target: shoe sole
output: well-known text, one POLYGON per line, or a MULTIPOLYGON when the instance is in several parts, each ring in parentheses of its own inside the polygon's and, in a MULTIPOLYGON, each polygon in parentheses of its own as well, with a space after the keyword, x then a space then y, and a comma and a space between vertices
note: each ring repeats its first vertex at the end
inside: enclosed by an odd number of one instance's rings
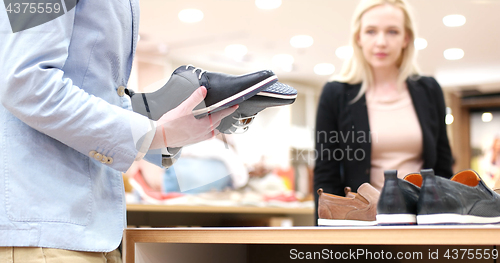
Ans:
POLYGON ((277 76, 274 75, 250 87, 223 100, 208 107, 192 111, 196 117, 199 117, 208 114, 214 113, 238 104, 253 96, 257 94, 264 89, 277 82, 278 80, 277 76))
POLYGON ((260 92, 255 95, 257 95, 261 96, 277 98, 282 99, 296 99, 297 95, 284 95, 272 93, 264 92, 260 92))
POLYGON ((326 219, 318 219, 318 225, 321 226, 370 226, 377 225, 377 221, 372 221, 352 220, 346 220, 326 219))
POLYGON ((448 213, 443 214, 418 215, 417 216, 417 223, 420 225, 446 224, 491 224, 500 223, 500 217, 484 217, 469 215, 454 214, 448 213))
POLYGON ((282 99, 296 99, 297 95, 297 92, 291 87, 285 84, 278 82, 277 82, 258 93, 257 95, 262 96, 275 98, 282 99), (289 93, 291 89, 292 90, 296 93, 295 94, 287 93, 287 90, 289 93))
POLYGON ((376 216, 378 225, 415 225, 417 222, 416 215, 412 214, 377 214, 376 216))

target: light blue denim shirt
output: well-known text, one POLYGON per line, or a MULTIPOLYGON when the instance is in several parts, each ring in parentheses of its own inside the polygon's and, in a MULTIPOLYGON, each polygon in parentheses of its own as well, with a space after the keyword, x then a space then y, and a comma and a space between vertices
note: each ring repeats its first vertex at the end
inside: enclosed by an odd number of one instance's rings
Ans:
MULTIPOLYGON (((123 184, 121 172, 125 172, 139 154, 136 145, 139 135, 152 128, 148 118, 130 111, 130 99, 121 92, 120 86, 126 86, 130 74, 138 36, 139 0, 80 0, 74 8, 69 7, 65 14, 41 25, 13 33, 5 4, 0 4, 0 233, 0 246, 34 246, 86 251, 111 251, 119 245, 126 222, 123 184), (106 164, 89 157, 98 153, 109 158, 106 164)), ((67 4, 72 0, 63 0, 67 4)))

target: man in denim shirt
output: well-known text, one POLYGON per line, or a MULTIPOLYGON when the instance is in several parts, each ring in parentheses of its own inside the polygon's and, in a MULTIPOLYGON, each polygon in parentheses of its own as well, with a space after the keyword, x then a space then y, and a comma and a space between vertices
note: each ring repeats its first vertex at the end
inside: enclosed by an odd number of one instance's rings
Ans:
MULTIPOLYGON (((4 5, 0 5, 0 240, 0 262, 22 260, 23 255, 44 258, 65 256, 70 262, 83 256, 98 257, 105 261, 106 252, 113 251, 119 246, 126 221, 126 211, 121 171, 125 172, 135 160, 141 159, 150 150, 173 146, 178 147, 200 141, 213 136, 213 127, 206 118, 195 119, 190 112, 206 96, 206 89, 201 87, 179 107, 169 112, 156 122, 131 111, 130 100, 123 92, 130 74, 138 37, 139 0, 66 0, 28 1, 26 6, 17 1, 4 0, 4 5), (54 16, 58 3, 61 14, 54 16), (76 251, 100 252, 90 254, 76 251), (50 7, 51 15, 47 15, 50 7)), ((231 113, 232 108, 211 116, 214 123, 231 113)), ((145 158, 157 164, 161 164, 161 155, 157 154, 145 158)))

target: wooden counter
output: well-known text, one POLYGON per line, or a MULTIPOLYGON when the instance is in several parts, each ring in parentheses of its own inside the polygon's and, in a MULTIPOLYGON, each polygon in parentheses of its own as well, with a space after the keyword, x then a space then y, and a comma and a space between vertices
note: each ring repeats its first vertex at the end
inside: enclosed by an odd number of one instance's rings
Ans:
MULTIPOLYGON (((226 262, 262 262, 262 259, 251 261, 249 254, 259 254, 265 251, 275 251, 262 249, 276 244, 283 245, 315 245, 307 247, 311 249, 319 245, 328 245, 332 246, 345 245, 355 246, 364 245, 375 246, 388 245, 433 245, 464 246, 462 245, 486 246, 493 250, 495 245, 500 244, 500 226, 420 226, 386 227, 379 226, 371 227, 346 228, 316 227, 284 228, 177 228, 153 229, 126 229, 124 235, 124 256, 126 263, 153 262, 171 262, 195 262, 203 258, 203 262, 224 262, 215 255, 225 258, 225 254, 231 255, 232 260, 226 262), (265 245, 253 250, 251 245, 265 245), (203 255, 209 253, 210 257, 203 255)), ((429 247, 429 256, 432 251, 429 247)))

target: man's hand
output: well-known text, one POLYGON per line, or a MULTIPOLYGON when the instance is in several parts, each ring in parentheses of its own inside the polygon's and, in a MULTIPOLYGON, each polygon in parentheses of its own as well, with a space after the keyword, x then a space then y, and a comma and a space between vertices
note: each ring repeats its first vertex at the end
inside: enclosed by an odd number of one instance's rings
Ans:
POLYGON ((167 147, 181 147, 187 145, 196 143, 214 137, 220 132, 214 129, 220 124, 221 120, 235 111, 238 107, 237 105, 227 109, 222 110, 199 119, 195 118, 192 112, 195 107, 203 101, 207 93, 206 87, 200 87, 187 99, 177 107, 164 114, 157 122, 156 132, 150 149, 155 149, 167 147))

